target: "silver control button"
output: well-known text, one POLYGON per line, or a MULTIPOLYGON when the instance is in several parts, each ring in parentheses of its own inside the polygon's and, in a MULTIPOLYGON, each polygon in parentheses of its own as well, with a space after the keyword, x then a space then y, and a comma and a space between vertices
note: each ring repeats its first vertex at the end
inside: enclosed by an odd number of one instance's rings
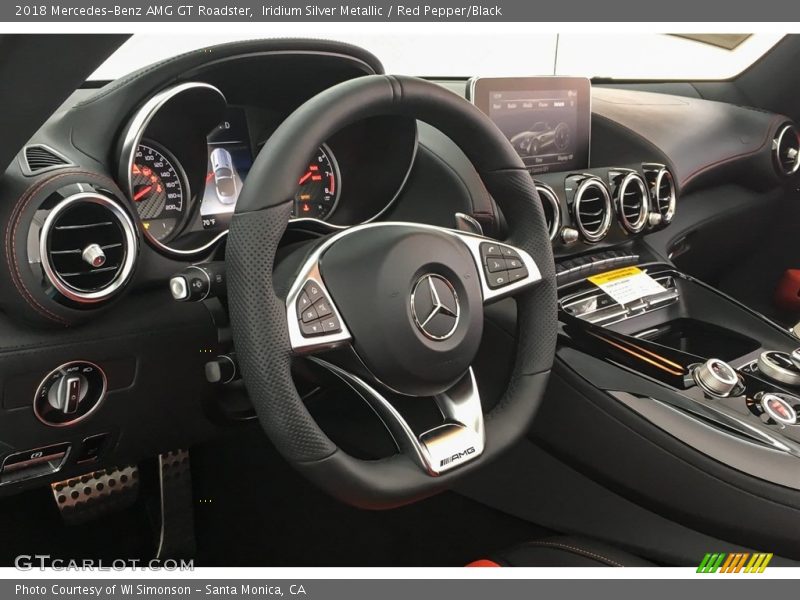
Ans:
POLYGON ((767 415, 775 422, 784 425, 795 425, 797 422, 797 414, 794 408, 783 398, 775 394, 766 393, 761 396, 759 401, 761 406, 767 415))
POLYGON ((785 352, 773 351, 766 351, 761 354, 758 359, 758 368, 761 373, 775 381, 789 385, 796 386, 800 386, 800 370, 794 361, 794 353, 791 355, 785 352))
POLYGON ((106 262, 106 256, 102 248, 97 243, 93 243, 84 248, 81 255, 83 260, 93 268, 98 268, 103 266, 106 262))
POLYGON ((169 285, 171 294, 175 300, 180 301, 187 299, 189 295, 188 286, 186 280, 183 276, 175 276, 170 281, 169 285))
POLYGON ((728 396, 737 386, 739 382, 738 376, 735 370, 725 362, 719 359, 712 358, 707 361, 696 368, 693 373, 694 378, 697 384, 710 394, 722 397, 728 396))
POLYGON ((799 371, 800 369, 800 348, 798 348, 793 351, 790 355, 791 360, 798 369, 799 371))

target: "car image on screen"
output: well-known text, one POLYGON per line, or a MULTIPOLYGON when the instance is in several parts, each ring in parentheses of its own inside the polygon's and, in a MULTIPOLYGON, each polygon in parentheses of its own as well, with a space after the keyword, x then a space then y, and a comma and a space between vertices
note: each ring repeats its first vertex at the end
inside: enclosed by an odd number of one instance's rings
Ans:
POLYGON ((219 201, 224 204, 233 204, 237 198, 238 192, 236 180, 236 174, 233 164, 233 160, 229 151, 223 148, 217 148, 211 152, 211 164, 214 177, 216 191, 219 201))
POLYGON ((557 124, 555 127, 543 121, 538 121, 532 125, 530 129, 519 133, 513 136, 510 141, 521 156, 535 156, 549 149, 554 148, 559 151, 563 151, 567 146, 569 142, 569 128, 567 124, 562 122, 557 124))

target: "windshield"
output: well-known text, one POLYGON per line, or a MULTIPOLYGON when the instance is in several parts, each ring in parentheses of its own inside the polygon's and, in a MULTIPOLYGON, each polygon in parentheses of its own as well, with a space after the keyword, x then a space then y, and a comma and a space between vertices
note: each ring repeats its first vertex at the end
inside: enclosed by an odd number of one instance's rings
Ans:
POLYGON ((521 24, 504 24, 503 29, 488 27, 479 30, 428 23, 416 24, 412 27, 395 24, 371 24, 367 27, 340 27, 333 36, 328 25, 320 23, 305 23, 300 26, 282 23, 273 36, 261 26, 257 35, 236 36, 193 34, 178 35, 138 34, 133 36, 92 75, 92 80, 111 80, 156 61, 206 46, 256 37, 317 37, 355 44, 372 52, 383 62, 386 72, 432 77, 575 75, 596 78, 659 80, 727 79, 742 72, 782 39, 780 34, 688 34, 678 35, 656 34, 532 34, 521 24))

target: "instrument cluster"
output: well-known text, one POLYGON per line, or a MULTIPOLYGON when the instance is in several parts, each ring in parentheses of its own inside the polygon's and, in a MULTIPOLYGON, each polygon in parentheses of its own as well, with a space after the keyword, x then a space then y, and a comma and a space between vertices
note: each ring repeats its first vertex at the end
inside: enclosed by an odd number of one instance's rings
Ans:
MULTIPOLYGON (((136 211, 144 237, 158 250, 168 255, 194 257, 212 249, 226 234, 240 194, 256 157, 280 122, 270 107, 230 104, 221 90, 213 85, 198 82, 180 84, 163 91, 146 101, 130 122, 123 139, 118 171, 120 182, 136 211)), ((315 222, 318 226, 334 228, 346 227, 375 219, 388 209, 401 190, 409 173, 416 146, 416 128, 414 122, 372 118, 356 124, 337 134, 317 149, 304 172, 297 174, 297 187, 293 198, 292 223, 315 222), (381 147, 387 139, 396 139, 398 144, 387 149, 381 147), (375 164, 383 162, 384 169, 374 169, 375 164)))

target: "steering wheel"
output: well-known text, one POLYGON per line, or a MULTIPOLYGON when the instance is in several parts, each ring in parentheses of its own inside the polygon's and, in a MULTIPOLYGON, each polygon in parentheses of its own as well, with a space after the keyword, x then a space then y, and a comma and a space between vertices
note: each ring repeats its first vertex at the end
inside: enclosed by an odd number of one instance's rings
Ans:
POLYGON ((491 461, 525 434, 543 395, 555 352, 557 319, 554 262, 543 210, 531 177, 507 139, 479 109, 436 84, 409 77, 375 75, 354 79, 325 90, 298 108, 274 131, 252 166, 231 223, 226 252, 229 302, 233 336, 243 379, 264 430, 285 459, 309 479, 342 501, 364 508, 390 508, 418 500, 449 488, 460 478, 491 461), (320 144, 347 125, 377 115, 400 115, 424 121, 445 133, 464 151, 509 222, 509 238, 503 242, 446 228, 410 223, 371 223, 342 230, 277 262, 278 245, 290 219, 297 177, 320 144), (398 454, 379 460, 363 460, 344 452, 322 431, 301 400, 290 373, 292 361, 301 354, 329 369, 354 389, 369 403, 392 435, 398 454), (515 363, 508 388, 494 408, 484 415, 472 365, 482 337, 484 304, 512 294, 517 302, 517 343, 515 363), (441 425, 416 433, 389 399, 402 402, 409 397, 428 397, 442 413, 441 425))

